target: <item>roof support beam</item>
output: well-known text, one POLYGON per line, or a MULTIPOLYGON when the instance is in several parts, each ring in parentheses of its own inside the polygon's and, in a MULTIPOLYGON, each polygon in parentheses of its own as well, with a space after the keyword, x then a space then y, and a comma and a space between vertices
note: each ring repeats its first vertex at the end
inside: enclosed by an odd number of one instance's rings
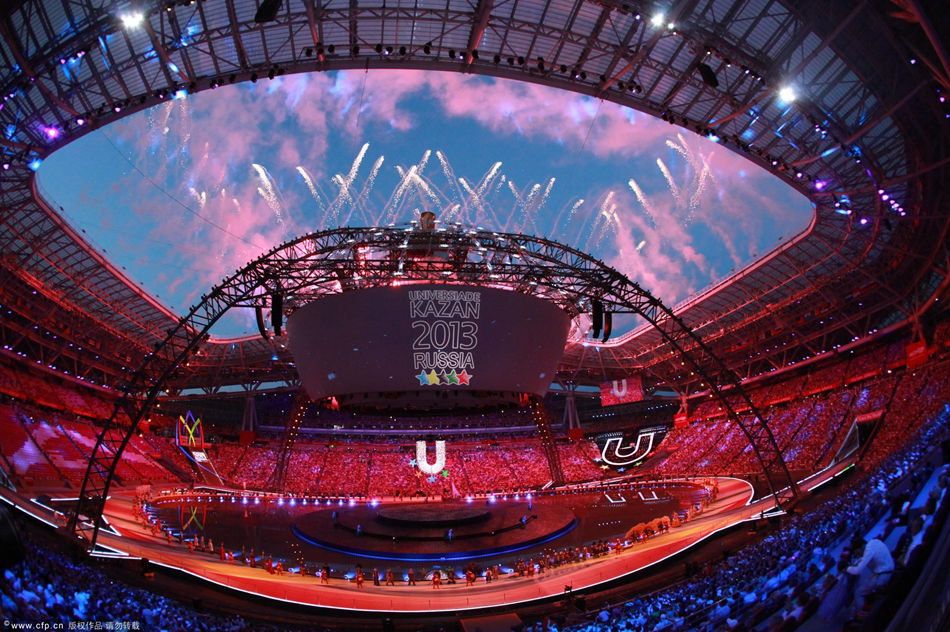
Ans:
POLYGON ((478 49, 491 16, 491 12, 494 7, 494 0, 478 0, 471 31, 469 35, 465 57, 465 65, 470 66, 474 59, 473 51, 478 49))

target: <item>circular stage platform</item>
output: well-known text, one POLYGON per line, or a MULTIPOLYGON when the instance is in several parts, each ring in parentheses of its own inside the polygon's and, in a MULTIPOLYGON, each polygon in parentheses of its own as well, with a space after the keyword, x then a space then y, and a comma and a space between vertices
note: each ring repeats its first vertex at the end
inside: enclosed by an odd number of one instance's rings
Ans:
POLYGON ((323 549, 377 559, 400 561, 436 561, 472 559, 511 553, 533 547, 555 539, 574 529, 578 522, 574 512, 568 507, 551 504, 540 506, 530 502, 506 502, 479 507, 464 503, 419 504, 378 509, 365 505, 338 509, 328 508, 312 512, 301 517, 291 526, 295 536, 323 549))
MULTIPOLYGON (((582 547, 593 542, 622 538, 630 527, 694 507, 707 495, 701 483, 684 481, 636 482, 622 488, 604 491, 580 489, 540 494, 529 499, 524 493, 482 497, 471 502, 386 499, 372 502, 308 497, 282 498, 271 495, 235 492, 193 491, 157 496, 147 509, 176 539, 210 538, 219 547, 254 555, 259 564, 268 557, 282 561, 284 568, 309 573, 328 565, 334 578, 352 573, 355 563, 370 569, 381 560, 399 576, 418 566, 464 564, 468 559, 481 568, 495 565, 511 569, 520 560, 535 558, 547 551, 582 547), (453 530, 451 543, 446 537, 448 529, 453 530), (530 517, 521 527, 522 517, 530 517)), ((749 484, 739 484, 744 493, 749 484)))
POLYGON ((378 508, 375 518, 378 522, 411 527, 454 527, 486 521, 491 518, 492 512, 484 508, 474 507, 470 504, 438 505, 425 504, 418 506, 395 506, 378 508))
MULTIPOLYGON (((571 552, 595 542, 620 538, 632 526, 693 507, 706 496, 702 483, 690 481, 639 481, 600 490, 565 490, 533 497, 533 511, 540 516, 544 505, 569 509, 578 525, 557 539, 516 552, 459 564, 452 562, 376 562, 373 558, 311 546, 293 534, 292 526, 317 511, 337 509, 339 518, 351 519, 350 510, 361 505, 349 500, 306 497, 284 498, 238 491, 204 489, 163 491, 145 507, 169 533, 157 535, 142 526, 133 490, 120 490, 107 501, 106 514, 117 531, 102 531, 102 543, 114 552, 147 559, 158 566, 200 577, 219 587, 300 607, 364 613, 433 613, 475 611, 562 598, 567 584, 577 593, 627 577, 660 563, 722 531, 775 507, 770 498, 752 503, 752 486, 743 480, 719 478, 719 498, 694 520, 644 541, 624 543, 612 554, 566 563, 551 572, 521 578, 515 570, 518 561, 530 562, 555 551, 571 552), (359 566, 365 571, 393 570, 396 585, 357 585, 352 581, 359 566), (186 540, 213 538, 216 551, 222 547, 238 554, 237 560, 221 560, 219 553, 200 552, 176 541, 179 536, 186 540), (437 570, 458 580, 436 590, 410 584, 407 579, 410 570, 420 579, 437 570), (479 581, 469 587, 459 565, 474 566, 479 577, 488 568, 497 569, 503 581, 479 581), (265 561, 283 561, 284 574, 267 573, 265 561), (329 583, 315 579, 316 570, 330 568, 329 583)), ((523 516, 525 496, 501 495, 495 503, 477 500, 469 505, 473 512, 454 513, 456 506, 469 503, 428 503, 453 513, 450 518, 465 520, 509 504, 523 516)), ((427 503, 394 499, 381 501, 367 517, 371 520, 380 509, 397 509, 396 519, 406 519, 427 503)), ((445 516, 423 515, 422 519, 442 520, 445 516)), ((482 529, 487 522, 475 521, 470 527, 482 529)), ((822 475, 830 478, 840 470, 830 470, 822 475)))

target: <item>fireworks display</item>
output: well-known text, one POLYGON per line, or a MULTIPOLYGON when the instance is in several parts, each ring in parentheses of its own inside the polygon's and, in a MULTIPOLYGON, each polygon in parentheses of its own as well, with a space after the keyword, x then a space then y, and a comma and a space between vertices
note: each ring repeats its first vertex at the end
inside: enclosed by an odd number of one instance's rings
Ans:
MULTIPOLYGON (((152 294, 177 311, 229 273, 275 245, 304 233, 335 227, 400 224, 431 210, 443 221, 547 237, 584 250, 621 270, 671 304, 686 298, 805 228, 812 207, 788 186, 712 142, 633 111, 587 97, 514 82, 451 74, 402 71, 300 75, 253 86, 237 85, 168 102, 86 136, 47 159, 38 175, 45 194, 152 294), (479 94, 482 108, 474 109, 467 100, 479 94)), ((220 335, 242 334, 251 324, 241 317, 226 325, 220 335)))

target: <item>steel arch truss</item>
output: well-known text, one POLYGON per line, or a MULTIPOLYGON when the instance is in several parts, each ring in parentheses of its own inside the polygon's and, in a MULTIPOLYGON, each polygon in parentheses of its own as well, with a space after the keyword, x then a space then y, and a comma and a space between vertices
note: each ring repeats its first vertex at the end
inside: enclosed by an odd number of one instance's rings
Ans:
POLYGON ((467 229, 457 226, 426 231, 411 226, 390 228, 344 228, 310 234, 280 245, 237 271, 202 297, 143 359, 140 367, 129 375, 111 418, 107 421, 90 456, 77 507, 68 525, 94 548, 106 500, 124 450, 164 387, 167 380, 195 354, 220 316, 233 307, 265 308, 278 293, 289 310, 325 295, 395 283, 398 279, 453 284, 463 283, 501 287, 553 301, 573 317, 590 310, 595 300, 612 312, 637 314, 651 324, 674 350, 708 383, 712 393, 720 398, 729 418, 744 431, 759 461, 771 492, 781 506, 798 493, 768 424, 743 391, 736 376, 688 326, 658 299, 617 271, 590 256, 556 242, 528 236, 467 229), (725 388, 738 395, 748 410, 744 416, 723 394, 725 388))

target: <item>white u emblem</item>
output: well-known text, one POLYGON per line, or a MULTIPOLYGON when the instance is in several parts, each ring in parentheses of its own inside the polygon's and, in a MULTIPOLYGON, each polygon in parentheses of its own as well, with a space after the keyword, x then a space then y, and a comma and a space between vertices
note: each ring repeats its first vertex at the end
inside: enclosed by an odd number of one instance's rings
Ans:
POLYGON ((628 465, 647 455, 652 449, 656 432, 650 432, 638 435, 636 444, 631 452, 621 453, 621 447, 622 437, 613 437, 608 439, 604 445, 601 456, 602 461, 612 466, 619 467, 628 465), (646 447, 641 453, 641 444, 645 436, 649 439, 646 447))
POLYGON ((622 379, 620 380, 612 380, 612 386, 611 391, 614 395, 618 397, 624 397, 627 393, 627 379, 622 379))
POLYGON ((431 464, 428 461, 426 441, 420 440, 416 442, 416 463, 418 467, 423 473, 432 475, 439 474, 444 469, 446 462, 446 442, 443 440, 435 440, 436 456, 435 463, 431 464))

